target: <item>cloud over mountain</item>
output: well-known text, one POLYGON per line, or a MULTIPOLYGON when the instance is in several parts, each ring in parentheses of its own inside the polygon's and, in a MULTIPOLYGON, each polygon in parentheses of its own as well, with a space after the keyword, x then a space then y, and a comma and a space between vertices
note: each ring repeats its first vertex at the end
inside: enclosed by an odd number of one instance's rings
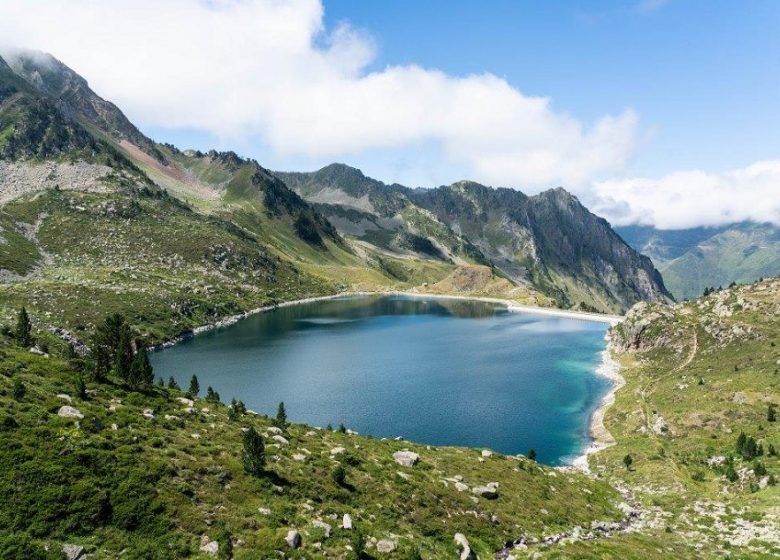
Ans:
POLYGON ((586 123, 556 109, 549 98, 528 96, 503 79, 491 74, 452 76, 438 70, 409 65, 373 69, 376 48, 369 34, 345 24, 325 30, 320 0, 245 0, 100 2, 43 0, 34 9, 24 0, 7 0, 0 5, 0 38, 9 44, 49 51, 89 79, 95 91, 118 102, 141 125, 207 130, 225 139, 259 138, 278 154, 337 159, 367 150, 408 148, 433 141, 449 163, 470 171, 473 178, 498 185, 530 187, 563 184, 573 188, 622 169, 633 151, 639 118, 630 108, 586 123))
POLYGON ((681 229, 699 226, 712 226, 745 221, 768 222, 780 225, 780 160, 769 160, 754 163, 746 167, 720 173, 709 173, 699 170, 675 172, 657 179, 637 178, 609 180, 595 183, 592 194, 597 201, 593 206, 594 210, 609 219, 615 225, 639 224, 656 226, 661 229, 681 229))

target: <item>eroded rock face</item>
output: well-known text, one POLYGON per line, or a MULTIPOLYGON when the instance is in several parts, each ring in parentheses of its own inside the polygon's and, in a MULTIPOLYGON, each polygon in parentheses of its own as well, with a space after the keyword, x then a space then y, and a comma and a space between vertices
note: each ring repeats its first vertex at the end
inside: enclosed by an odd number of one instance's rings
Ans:
POLYGON ((408 467, 412 467, 418 463, 421 457, 416 453, 406 450, 402 451, 394 452, 393 457, 396 463, 400 465, 408 467))

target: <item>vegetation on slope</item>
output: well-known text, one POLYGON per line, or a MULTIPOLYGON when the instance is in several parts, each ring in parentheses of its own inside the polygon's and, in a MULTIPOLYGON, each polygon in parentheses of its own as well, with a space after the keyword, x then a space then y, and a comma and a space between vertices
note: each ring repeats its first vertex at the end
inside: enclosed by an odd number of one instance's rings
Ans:
MULTIPOLYGON (((465 533, 473 551, 486 559, 507 541, 622 519, 621 495, 605 484, 574 473, 546 469, 527 459, 458 448, 434 448, 401 441, 381 441, 349 433, 291 424, 245 410, 238 401, 227 407, 214 396, 193 400, 180 389, 156 386, 130 390, 127 382, 113 374, 100 383, 91 378, 91 366, 46 331, 33 329, 32 335, 48 355, 40 355, 17 346, 18 336, 0 334, 0 426, 4 443, 0 450, 0 556, 7 559, 60 558, 63 544, 83 546, 97 558, 131 557, 136 558, 267 558, 282 554, 288 558, 439 558, 456 556, 455 533, 465 533), (253 429, 262 436, 264 467, 248 469, 244 445, 246 429, 253 429), (401 450, 418 454, 420 461, 410 467, 398 463, 393 455, 401 450), (292 529, 302 535, 301 548, 291 548, 285 540, 292 529), (473 490, 497 481, 497 490, 473 490), (351 518, 353 529, 343 528, 345 513, 351 518)), ((148 327, 134 323, 133 334, 140 335, 148 327)))
MULTIPOLYGON (((687 557, 776 558, 780 551, 780 488, 774 484, 780 475, 780 426, 771 411, 780 404, 780 280, 774 279, 747 286, 736 286, 688 303, 673 306, 639 305, 629 313, 624 323, 613 329, 614 347, 619 350, 626 384, 617 394, 615 405, 609 411, 604 422, 618 443, 591 458, 591 467, 604 478, 630 488, 664 530, 663 542, 683 538, 693 549, 687 557), (627 453, 634 459, 630 471, 621 463, 627 453)), ((627 557, 637 537, 620 536, 609 545, 627 557)), ((591 548, 581 545, 570 550, 573 556, 591 548)))

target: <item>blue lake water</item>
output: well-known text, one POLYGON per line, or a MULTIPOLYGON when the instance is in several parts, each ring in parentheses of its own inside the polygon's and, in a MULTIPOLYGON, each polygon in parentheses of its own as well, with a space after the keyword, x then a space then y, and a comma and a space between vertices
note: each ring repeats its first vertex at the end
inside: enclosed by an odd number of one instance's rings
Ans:
POLYGON ((150 356, 157 376, 172 377, 185 389, 193 373, 199 377, 202 397, 210 384, 226 403, 235 397, 259 413, 275 414, 278 402, 284 400, 290 420, 318 426, 345 424, 349 429, 379 437, 402 437, 421 443, 489 448, 508 454, 523 453, 534 447, 541 463, 564 464, 589 444, 588 421, 609 386, 609 381, 595 374, 604 346, 605 324, 507 311, 503 306, 484 302, 399 296, 371 296, 343 298, 280 308, 198 336, 150 356))

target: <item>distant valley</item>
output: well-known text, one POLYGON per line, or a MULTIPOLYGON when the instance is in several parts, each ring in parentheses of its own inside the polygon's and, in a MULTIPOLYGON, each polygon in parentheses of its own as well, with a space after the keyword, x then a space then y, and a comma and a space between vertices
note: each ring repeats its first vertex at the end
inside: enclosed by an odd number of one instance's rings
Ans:
POLYGON ((780 275, 780 229, 776 225, 745 222, 709 228, 698 228, 682 230, 660 230, 647 226, 615 227, 616 232, 630 245, 650 258, 663 277, 665 285, 677 300, 699 297, 706 288, 726 287, 733 282, 742 284, 780 275))

